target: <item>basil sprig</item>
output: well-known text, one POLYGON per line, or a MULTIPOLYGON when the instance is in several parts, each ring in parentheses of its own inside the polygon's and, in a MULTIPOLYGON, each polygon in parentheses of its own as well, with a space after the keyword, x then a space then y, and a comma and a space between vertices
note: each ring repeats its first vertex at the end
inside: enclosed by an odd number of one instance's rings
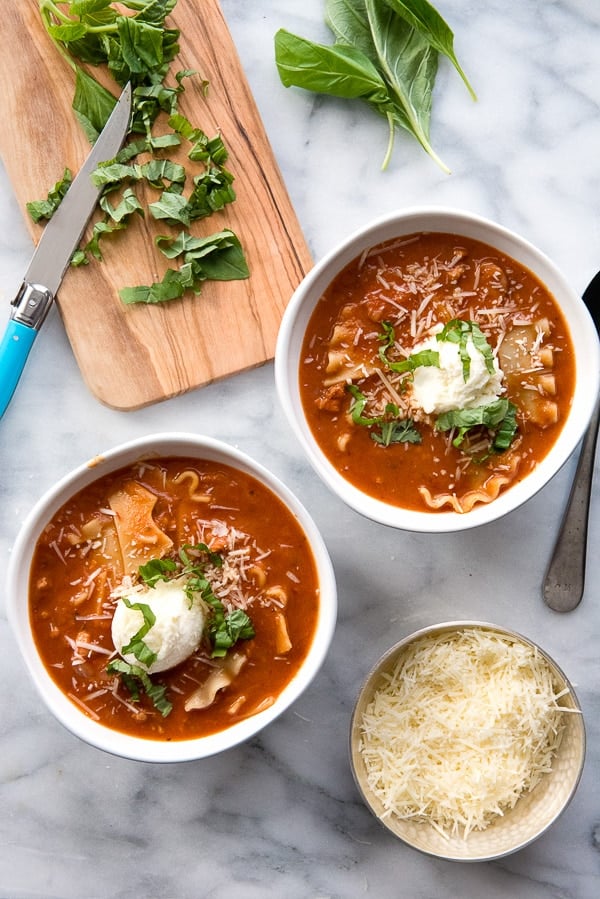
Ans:
POLYGON ((452 31, 434 7, 425 0, 326 0, 326 22, 335 37, 333 46, 318 44, 282 29, 275 35, 275 57, 280 79, 286 87, 293 86, 342 98, 363 100, 387 120, 389 133, 388 145, 382 167, 386 168, 391 158, 396 128, 402 128, 409 132, 445 172, 449 171, 430 145, 429 131, 433 90, 437 73, 439 52, 446 55, 457 69, 475 100, 475 95, 455 56, 452 31))

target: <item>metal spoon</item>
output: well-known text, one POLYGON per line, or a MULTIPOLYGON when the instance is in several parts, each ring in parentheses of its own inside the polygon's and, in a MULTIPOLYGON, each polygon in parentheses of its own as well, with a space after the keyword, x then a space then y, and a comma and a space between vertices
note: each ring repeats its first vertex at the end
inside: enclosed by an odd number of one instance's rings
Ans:
MULTIPOLYGON (((579 604, 583 596, 585 581, 588 521, 597 440, 600 421, 600 401, 599 397, 582 443, 580 454, 571 490, 551 559, 543 583, 543 598, 547 605, 555 611, 566 612, 575 609, 579 604)), ((583 297, 600 335, 600 272, 598 272, 583 293, 583 297)))

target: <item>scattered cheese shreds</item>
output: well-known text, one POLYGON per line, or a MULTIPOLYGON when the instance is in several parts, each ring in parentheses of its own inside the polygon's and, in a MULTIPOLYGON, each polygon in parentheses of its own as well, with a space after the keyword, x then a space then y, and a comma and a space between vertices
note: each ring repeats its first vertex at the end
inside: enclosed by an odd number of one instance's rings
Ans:
POLYGON ((532 646, 480 628, 468 628, 458 632, 422 636, 401 653, 394 670, 386 675, 362 715, 360 748, 370 787, 384 805, 384 817, 395 815, 403 819, 425 819, 448 836, 467 836, 471 830, 484 830, 495 817, 514 807, 520 796, 534 788, 544 774, 549 772, 564 731, 564 709, 559 704, 561 687, 555 680, 546 659, 532 646))

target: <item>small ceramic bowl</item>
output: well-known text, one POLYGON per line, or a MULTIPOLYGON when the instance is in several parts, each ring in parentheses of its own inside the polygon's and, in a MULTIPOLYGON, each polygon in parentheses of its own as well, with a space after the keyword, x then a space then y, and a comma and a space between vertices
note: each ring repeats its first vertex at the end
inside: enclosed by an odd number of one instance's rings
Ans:
POLYGON ((492 521, 518 508, 548 483, 575 450, 589 422, 600 384, 600 354, 597 333, 585 304, 569 285, 550 259, 524 239, 506 228, 473 214, 458 210, 433 207, 404 209, 373 221, 346 239, 315 265, 294 293, 283 316, 276 349, 275 372, 277 387, 282 407, 311 465, 326 485, 349 506, 366 517, 394 528, 423 532, 449 532, 472 528, 492 521), (366 250, 390 240, 420 232, 443 232, 474 239, 494 247, 521 263, 548 288, 562 309, 576 350, 576 380, 572 405, 556 442, 544 458, 527 476, 504 491, 492 502, 476 505, 470 512, 413 510, 402 508, 377 499, 350 483, 325 455, 311 430, 304 411, 300 391, 303 340, 313 311, 329 285, 344 268, 366 250))
POLYGON ((355 782, 366 805, 377 819, 392 833, 408 845, 427 854, 452 861, 485 861, 507 855, 524 847, 542 835, 567 807, 577 788, 584 764, 586 743, 585 728, 580 706, 572 686, 558 665, 536 644, 522 635, 485 622, 469 621, 454 621, 427 627, 408 636, 389 649, 378 661, 368 675, 360 691, 352 716, 350 732, 350 759, 355 782), (417 641, 429 638, 445 638, 470 629, 482 630, 533 649, 549 668, 556 693, 566 691, 559 704, 571 710, 563 715, 565 727, 561 742, 550 769, 530 792, 521 794, 514 806, 492 820, 485 829, 470 831, 467 836, 442 832, 425 819, 406 819, 387 813, 381 797, 371 786, 368 767, 363 754, 363 724, 365 711, 403 655, 417 641))
POLYGON ((336 583, 328 552, 316 526, 306 510, 286 486, 262 466, 241 452, 217 440, 189 434, 165 433, 134 440, 100 454, 65 476, 38 501, 23 524, 12 551, 7 582, 7 600, 8 616, 28 671, 48 709, 72 733, 93 746, 122 757, 151 762, 173 762, 197 759, 219 753, 247 740, 276 719, 297 699, 313 680, 325 658, 334 632, 337 609, 336 583), (39 655, 32 635, 28 597, 31 562, 37 539, 44 527, 63 504, 77 492, 102 476, 138 461, 170 456, 188 457, 221 463, 250 475, 263 484, 287 506, 306 535, 315 562, 319 591, 319 606, 315 633, 306 655, 297 672, 270 707, 217 733, 199 738, 166 742, 144 739, 111 729, 85 715, 61 690, 49 675, 39 655))

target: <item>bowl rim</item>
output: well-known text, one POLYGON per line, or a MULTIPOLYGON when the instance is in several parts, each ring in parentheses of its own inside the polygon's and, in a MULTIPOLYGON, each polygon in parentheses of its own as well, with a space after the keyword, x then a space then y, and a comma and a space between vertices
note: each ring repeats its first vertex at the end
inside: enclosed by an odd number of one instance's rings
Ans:
POLYGON ((294 292, 284 312, 277 337, 274 366, 277 394, 285 416, 312 468, 331 491, 358 513, 371 520, 401 530, 434 533, 457 532, 490 523, 517 509, 540 491, 560 470, 576 449, 589 423, 600 388, 600 341, 589 311, 563 274, 548 256, 520 234, 483 216, 458 208, 429 205, 399 209, 378 217, 356 230, 327 252, 308 273, 294 292), (324 290, 336 275, 365 249, 393 238, 394 233, 405 234, 421 231, 454 233, 490 244, 526 265, 550 289, 563 313, 574 343, 573 327, 577 326, 577 342, 580 352, 575 354, 575 388, 570 412, 554 444, 532 472, 490 503, 477 506, 468 513, 419 511, 390 505, 367 494, 344 479, 320 448, 307 423, 300 398, 298 385, 300 356, 305 329, 313 310, 324 290), (568 301, 567 309, 557 296, 557 292, 568 301))
POLYGON ((573 684, 560 665, 539 643, 517 630, 485 620, 469 619, 457 619, 426 625, 403 637, 391 646, 373 663, 361 682, 353 704, 348 733, 348 754, 355 787, 368 810, 380 825, 402 842, 423 854, 448 861, 459 862, 481 862, 502 858, 526 847, 538 839, 554 824, 567 808, 573 799, 581 780, 585 763, 587 747, 586 727, 582 707, 573 684), (534 834, 510 848, 497 853, 465 857, 433 851, 420 846, 398 833, 381 818, 373 807, 370 794, 358 773, 360 754, 358 747, 360 724, 359 718, 365 705, 373 694, 377 678, 408 645, 431 634, 453 633, 464 629, 478 629, 492 632, 512 639, 534 648, 543 658, 568 691, 573 707, 577 711, 581 737, 580 758, 577 774, 567 796, 560 809, 545 825, 534 834))
POLYGON ((65 728, 88 744, 117 756, 145 762, 176 762, 196 760, 222 752, 250 739, 290 707, 314 679, 325 659, 335 630, 337 615, 337 590, 334 569, 325 543, 311 515, 287 485, 264 466, 239 449, 215 438, 184 432, 172 431, 138 437, 116 445, 72 469, 51 486, 35 503, 21 525, 11 552, 6 576, 7 616, 29 676, 48 709, 65 728), (69 700, 47 672, 37 652, 29 623, 29 574, 35 543, 42 528, 71 495, 104 475, 140 460, 180 455, 218 461, 251 475, 269 489, 287 506, 308 538, 319 582, 319 610, 314 637, 307 654, 292 681, 286 685, 272 706, 217 733, 192 739, 163 742, 131 735, 112 729, 89 718, 69 700))

